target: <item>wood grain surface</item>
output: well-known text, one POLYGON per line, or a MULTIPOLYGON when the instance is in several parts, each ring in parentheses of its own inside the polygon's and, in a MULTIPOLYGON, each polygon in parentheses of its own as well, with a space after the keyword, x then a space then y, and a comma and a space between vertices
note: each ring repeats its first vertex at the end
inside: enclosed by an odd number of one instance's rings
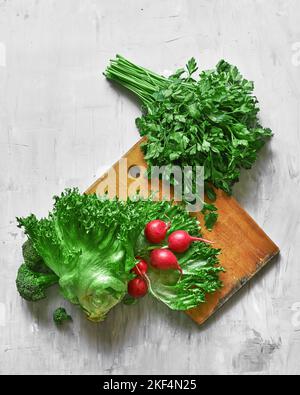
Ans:
MULTIPOLYGON (((229 196, 221 190, 217 190, 217 198, 215 204, 218 208, 219 218, 215 226, 211 232, 207 231, 203 225, 202 230, 205 237, 214 241, 214 246, 221 249, 220 261, 226 272, 221 274, 221 278, 223 283, 223 288, 219 291, 207 296, 207 302, 197 307, 186 312, 197 324, 202 324, 227 301, 279 252, 279 249, 239 204, 233 196, 229 196)), ((121 159, 111 167, 116 175, 117 188, 116 186, 116 196, 119 196, 119 185, 127 187, 126 195, 130 196, 128 190, 132 183, 137 180, 130 175, 130 169, 134 167, 139 171, 139 177, 143 177, 144 172, 140 169, 146 169, 147 165, 144 159, 140 145, 146 140, 141 138, 121 159), (125 165, 125 169, 120 169, 125 165)), ((107 191, 107 180, 111 170, 109 170, 90 186, 85 193, 94 193, 100 196, 103 195, 103 191, 107 191)), ((197 213, 198 220, 203 224, 203 214, 197 213)), ((148 181, 148 192, 151 192, 151 188, 150 181, 148 181)), ((160 197, 162 197, 162 191, 160 190, 160 197)))

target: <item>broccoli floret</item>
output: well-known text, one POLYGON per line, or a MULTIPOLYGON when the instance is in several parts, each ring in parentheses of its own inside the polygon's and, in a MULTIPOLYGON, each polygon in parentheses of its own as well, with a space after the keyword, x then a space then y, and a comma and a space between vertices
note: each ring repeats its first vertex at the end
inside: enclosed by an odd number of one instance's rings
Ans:
POLYGON ((36 272, 46 273, 50 273, 52 272, 45 264, 42 258, 37 252, 33 245, 32 241, 29 239, 25 241, 25 242, 22 246, 22 250, 25 264, 33 271, 36 272))
POLYGON ((54 274, 50 274, 38 273, 31 270, 26 264, 22 264, 18 271, 16 282, 17 287, 18 291, 23 298, 29 301, 37 301, 46 297, 46 289, 52 285, 58 282, 58 277, 54 274))
POLYGON ((60 326, 61 325, 66 321, 72 321, 72 317, 66 312, 65 308, 61 307, 58 307, 53 313, 53 321, 54 321, 56 325, 60 326))

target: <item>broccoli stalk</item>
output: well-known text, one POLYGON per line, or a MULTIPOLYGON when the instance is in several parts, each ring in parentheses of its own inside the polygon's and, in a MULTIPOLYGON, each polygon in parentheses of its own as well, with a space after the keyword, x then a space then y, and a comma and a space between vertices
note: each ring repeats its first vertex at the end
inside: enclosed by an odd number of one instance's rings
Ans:
POLYGON ((28 301, 37 301, 46 298, 46 289, 52 285, 56 284, 58 281, 58 277, 53 273, 48 274, 44 273, 39 273, 35 272, 29 268, 26 264, 22 264, 18 271, 16 282, 17 287, 18 291, 22 297, 28 301))
POLYGON ((64 322, 68 321, 72 321, 72 317, 66 312, 65 308, 61 307, 58 307, 53 313, 53 321, 54 321, 56 325, 61 326, 64 322))

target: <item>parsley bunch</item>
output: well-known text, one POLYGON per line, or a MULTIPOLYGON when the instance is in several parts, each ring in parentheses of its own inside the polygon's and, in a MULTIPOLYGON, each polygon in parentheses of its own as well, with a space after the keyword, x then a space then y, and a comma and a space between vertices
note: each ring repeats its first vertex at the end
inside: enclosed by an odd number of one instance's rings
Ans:
POLYGON ((104 75, 109 79, 117 82, 134 93, 141 99, 143 106, 143 115, 135 120, 141 136, 147 136, 147 141, 143 144, 143 148, 148 166, 176 165, 181 167, 188 166, 204 166, 204 175, 205 181, 231 194, 233 184, 239 179, 241 168, 250 169, 256 159, 258 151, 272 134, 270 129, 262 127, 257 116, 259 111, 257 99, 253 94, 253 82, 244 79, 236 67, 222 60, 217 65, 215 69, 201 72, 197 81, 193 77, 198 68, 194 58, 189 60, 185 69, 179 69, 172 75, 166 78, 130 62, 118 54, 116 59, 111 61, 104 75))

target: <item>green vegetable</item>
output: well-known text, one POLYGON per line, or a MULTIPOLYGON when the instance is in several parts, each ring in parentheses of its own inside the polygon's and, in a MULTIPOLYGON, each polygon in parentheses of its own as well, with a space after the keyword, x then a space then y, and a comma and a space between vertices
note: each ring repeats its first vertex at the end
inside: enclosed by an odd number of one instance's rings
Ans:
POLYGON ((26 264, 22 264, 18 271, 16 282, 17 287, 18 291, 23 298, 29 301, 36 301, 46 298, 46 289, 58 282, 58 277, 54 274, 50 274, 38 273, 31 270, 26 264))
MULTIPOLYGON (((156 202, 149 200, 133 200, 123 201, 100 198, 95 195, 82 195, 75 189, 67 190, 55 199, 54 209, 47 218, 37 219, 33 214, 26 218, 18 218, 19 226, 24 228, 25 232, 32 241, 35 249, 55 275, 51 275, 53 280, 59 278, 59 286, 64 297, 72 303, 79 305, 91 321, 100 321, 104 319, 109 310, 123 299, 127 291, 127 284, 135 275, 130 272, 137 262, 136 256, 148 258, 151 248, 144 235, 145 223, 158 218, 172 223, 169 233, 180 228, 196 236, 200 234, 198 221, 188 214, 184 207, 166 201, 156 202)), ((199 244, 197 250, 193 249, 193 256, 188 252, 180 258, 186 266, 186 273, 181 280, 174 276, 174 270, 168 272, 172 280, 173 290, 169 297, 177 299, 176 305, 164 295, 160 298, 156 290, 153 294, 171 307, 181 309, 195 307, 205 299, 203 295, 221 287, 217 274, 222 268, 216 267, 218 250, 199 244), (189 263, 193 268, 197 261, 202 261, 201 266, 197 266, 197 271, 187 271, 189 263)), ((34 282, 36 276, 47 276, 31 272, 24 264, 19 270, 20 274, 26 269, 26 281, 29 273, 29 280, 34 282)), ((166 281, 156 276, 152 282, 153 274, 149 272, 153 289, 157 290, 166 281)), ((17 286, 22 296, 27 296, 22 287, 17 286)), ((17 284, 21 282, 23 276, 18 276, 17 284)), ((44 295, 41 290, 39 296, 44 295)))
POLYGON ((204 219, 205 223, 205 227, 209 230, 212 230, 214 226, 217 221, 218 217, 218 214, 215 212, 210 212, 206 214, 205 213, 204 219))
POLYGON ((212 203, 208 203, 204 202, 203 205, 203 207, 201 211, 204 215, 207 211, 217 211, 217 207, 213 204, 212 203))
POLYGON ((105 72, 107 78, 117 82, 137 95, 142 101, 144 114, 135 121, 142 137, 147 135, 147 140, 143 147, 145 158, 149 167, 173 164, 181 166, 204 166, 204 178, 218 188, 231 193, 233 184, 239 179, 241 168, 249 169, 257 158, 257 153, 272 134, 270 129, 266 129, 261 126, 257 116, 259 110, 256 98, 253 94, 253 83, 243 78, 237 68, 222 60, 217 65, 215 69, 201 72, 198 82, 191 77, 198 69, 194 58, 190 59, 185 69, 180 69, 168 78, 159 75, 130 62, 118 54, 116 59, 111 61, 105 72))
POLYGON ((219 272, 225 270, 217 265, 218 262, 217 255, 219 251, 208 246, 203 243, 195 243, 190 248, 178 261, 183 271, 183 275, 181 278, 178 271, 165 271, 153 269, 147 273, 150 282, 149 291, 157 298, 162 301, 172 309, 177 310, 186 310, 197 306, 205 301, 205 295, 217 291, 222 285, 219 279, 219 272))
POLYGON ((72 317, 67 313, 65 308, 61 307, 58 307, 53 313, 53 321, 54 321, 56 325, 61 326, 64 322, 68 321, 72 321, 72 317))
POLYGON ((210 204, 205 202, 201 211, 204 215, 204 219, 205 227, 210 231, 212 230, 214 226, 217 221, 218 217, 217 208, 214 204, 210 204))
POLYGON ((213 203, 216 199, 216 194, 215 190, 211 186, 206 183, 205 184, 205 191, 207 195, 207 196, 213 203))
POLYGON ((43 260, 40 255, 39 255, 35 249, 31 240, 27 239, 22 246, 23 257, 25 263, 32 271, 37 272, 45 273, 50 272, 50 269, 44 264, 43 260))

